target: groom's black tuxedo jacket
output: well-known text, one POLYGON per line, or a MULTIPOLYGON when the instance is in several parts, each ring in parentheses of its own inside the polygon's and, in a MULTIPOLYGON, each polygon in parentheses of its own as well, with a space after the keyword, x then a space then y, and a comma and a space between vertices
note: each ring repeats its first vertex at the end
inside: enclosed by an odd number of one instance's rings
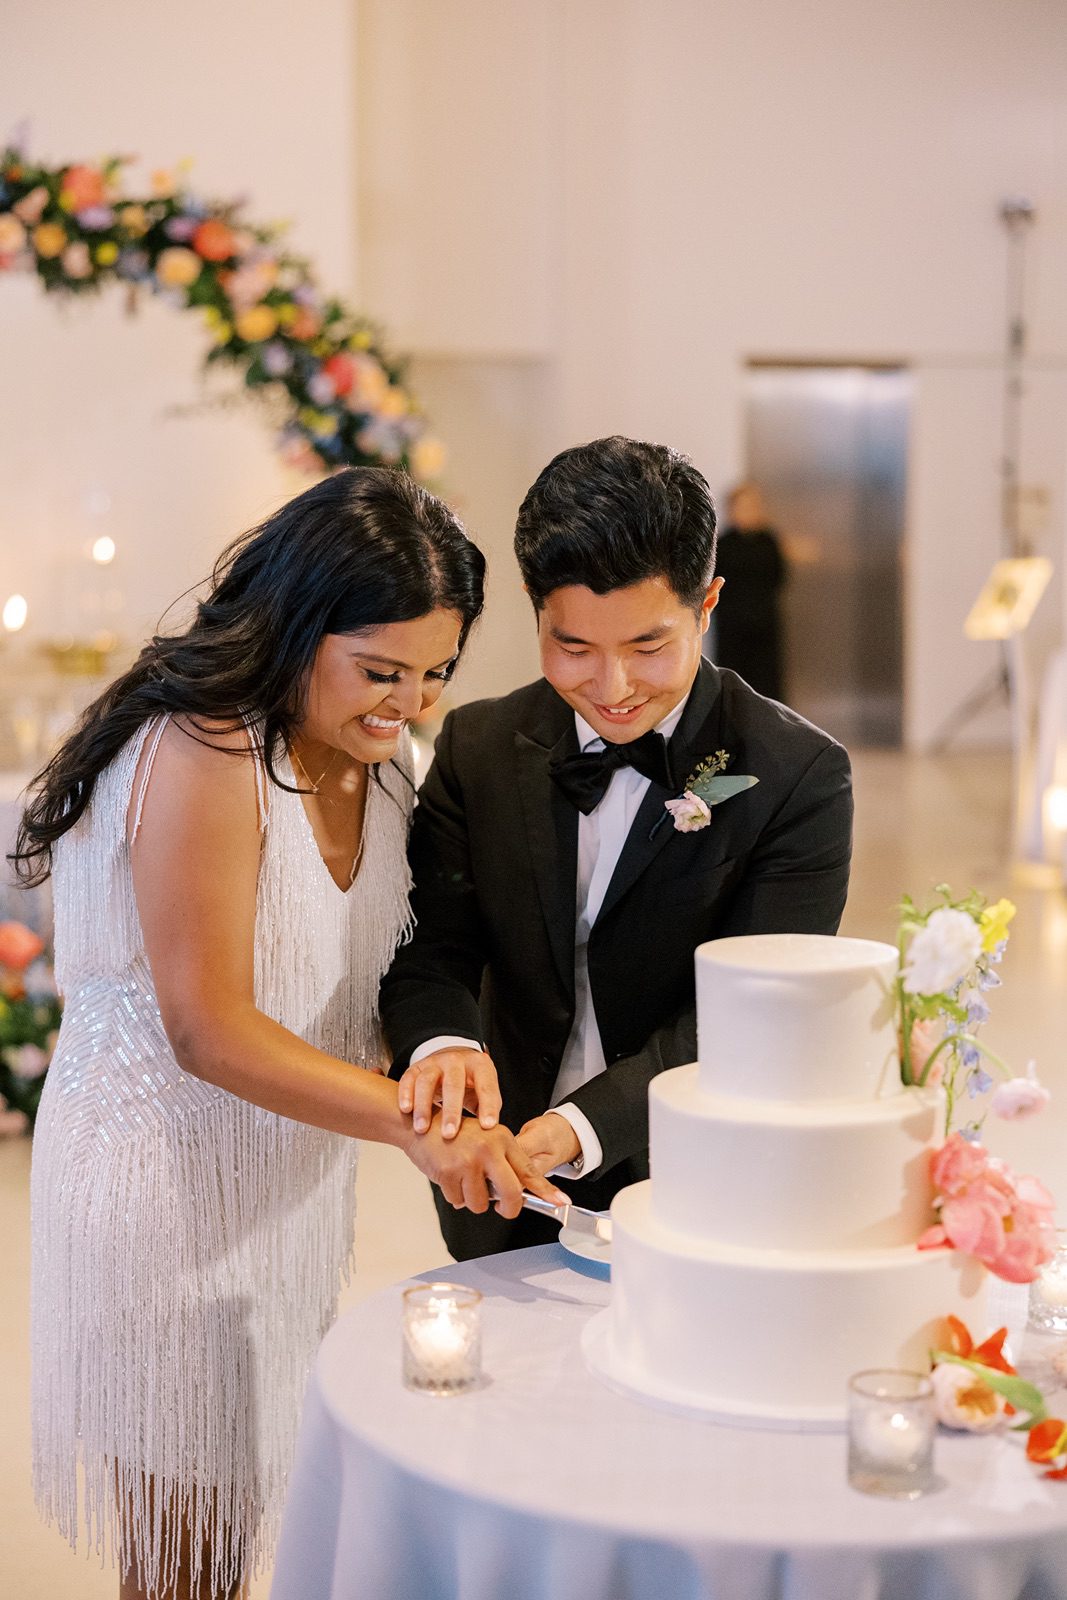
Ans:
MULTIPOLYGON (((579 1203, 601 1208, 620 1187, 648 1175, 648 1086, 653 1075, 696 1057, 694 950, 702 941, 730 935, 783 931, 835 933, 844 907, 850 862, 852 805, 849 760, 842 746, 790 710, 757 694, 737 675, 703 662, 670 747, 676 790, 651 783, 623 848, 588 945, 590 985, 608 1069, 568 1097, 589 1117, 603 1147, 603 1165, 592 1177, 564 1183, 579 1203), (724 748, 731 773, 756 775, 758 784, 714 808, 710 824, 700 832, 677 832, 663 807, 702 759, 724 748)), ((381 989, 381 1012, 398 1076, 418 1045, 439 1034, 481 1038, 497 1067, 503 1099, 502 1120, 513 1129, 547 1110, 573 1021, 578 812, 548 775, 551 758, 578 751, 574 712, 542 679, 501 699, 469 704, 446 717, 414 817, 410 849, 416 929, 412 941, 400 949, 381 989)), ((461 1259, 527 1242, 499 1215, 453 1211, 435 1190, 446 1244, 461 1259)))

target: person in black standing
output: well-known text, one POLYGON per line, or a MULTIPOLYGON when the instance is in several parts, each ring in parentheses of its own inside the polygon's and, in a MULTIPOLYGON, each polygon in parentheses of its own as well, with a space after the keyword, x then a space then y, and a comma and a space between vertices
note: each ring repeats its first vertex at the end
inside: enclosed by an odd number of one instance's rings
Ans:
POLYGON ((734 671, 760 694, 780 702, 784 697, 779 596, 786 578, 786 565, 777 533, 767 524, 763 497, 755 484, 746 482, 733 489, 727 501, 728 524, 719 537, 716 571, 724 581, 722 601, 717 613, 717 644, 714 657, 718 665, 734 671))

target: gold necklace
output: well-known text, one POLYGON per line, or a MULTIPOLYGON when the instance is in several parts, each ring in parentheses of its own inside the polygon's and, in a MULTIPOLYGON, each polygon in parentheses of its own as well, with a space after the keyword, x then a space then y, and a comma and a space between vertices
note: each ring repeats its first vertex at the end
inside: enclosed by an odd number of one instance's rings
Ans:
POLYGON ((301 775, 313 793, 318 794, 322 783, 331 770, 341 750, 335 748, 326 766, 317 780, 312 780, 294 746, 290 751, 291 758, 298 768, 301 775))

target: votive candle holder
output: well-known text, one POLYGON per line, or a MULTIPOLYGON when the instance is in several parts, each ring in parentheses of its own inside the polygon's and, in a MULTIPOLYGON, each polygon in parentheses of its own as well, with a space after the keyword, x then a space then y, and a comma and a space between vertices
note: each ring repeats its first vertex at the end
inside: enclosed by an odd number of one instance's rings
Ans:
POLYGON ((1042 1332, 1067 1333, 1067 1230, 1057 1230, 1057 1247, 1053 1256, 1042 1268, 1038 1277, 1030 1285, 1028 1303, 1028 1327, 1042 1332))
POLYGON ((851 1376, 848 1387, 848 1484, 867 1494, 913 1500, 934 1487, 933 1454, 936 1423, 933 1388, 929 1377, 907 1371, 871 1369, 851 1376))
POLYGON ((442 1282, 413 1286, 403 1292, 403 1383, 411 1390, 439 1396, 460 1394, 475 1388, 481 1382, 481 1292, 470 1287, 442 1282))

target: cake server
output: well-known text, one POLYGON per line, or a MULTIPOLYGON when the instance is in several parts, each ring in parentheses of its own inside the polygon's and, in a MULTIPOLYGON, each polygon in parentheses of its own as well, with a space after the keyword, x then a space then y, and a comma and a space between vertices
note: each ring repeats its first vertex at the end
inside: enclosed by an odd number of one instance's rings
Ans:
POLYGON ((569 1203, 557 1205, 532 1194, 523 1193, 523 1207, 558 1220, 563 1227, 595 1237, 607 1243, 612 1241, 612 1224, 610 1218, 592 1210, 569 1203))

